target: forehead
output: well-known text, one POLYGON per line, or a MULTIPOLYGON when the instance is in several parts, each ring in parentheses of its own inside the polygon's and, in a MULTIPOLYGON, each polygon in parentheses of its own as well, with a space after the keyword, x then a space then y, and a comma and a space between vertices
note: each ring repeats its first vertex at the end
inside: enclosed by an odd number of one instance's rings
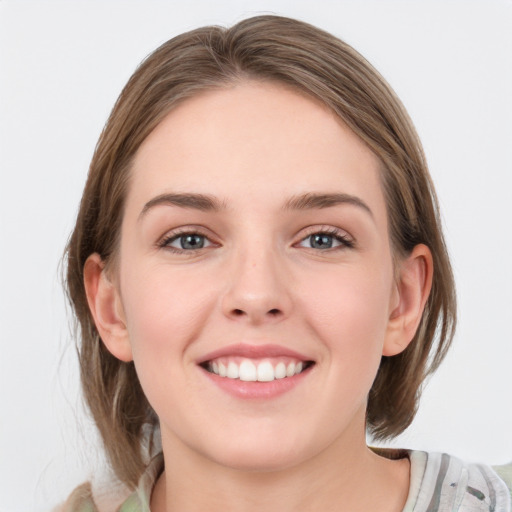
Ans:
POLYGON ((283 196, 289 196, 307 192, 341 192, 359 196, 379 207, 385 207, 380 183, 378 159, 368 148, 338 117, 319 101, 280 84, 264 82, 242 82, 223 88, 204 92, 186 100, 168 114, 143 143, 135 156, 128 200, 141 203, 163 192, 195 192, 215 195, 230 202, 242 194, 246 200, 253 195, 256 201, 284 200, 283 196))

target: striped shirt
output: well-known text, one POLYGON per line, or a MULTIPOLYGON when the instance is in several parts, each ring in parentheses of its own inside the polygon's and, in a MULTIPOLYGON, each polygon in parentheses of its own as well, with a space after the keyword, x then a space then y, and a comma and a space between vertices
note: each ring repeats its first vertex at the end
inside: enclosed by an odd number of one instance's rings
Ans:
POLYGON ((455 457, 445 454, 414 451, 408 453, 411 463, 411 469, 409 493, 403 512, 511 512, 512 492, 512 464, 505 466, 492 468, 481 464, 468 464, 455 457))
MULTIPOLYGON (((415 451, 404 451, 411 463, 410 484, 408 498, 402 512, 512 512, 512 464, 494 467, 478 464, 468 464, 455 457, 446 454, 415 451)), ((154 458, 141 478, 137 489, 114 508, 118 512, 150 512, 149 503, 154 485, 163 468, 163 458, 161 454, 154 458)), ((74 491, 64 506, 57 512, 101 512, 105 510, 112 511, 111 507, 100 506, 101 499, 94 499, 90 484, 85 484, 74 491)))

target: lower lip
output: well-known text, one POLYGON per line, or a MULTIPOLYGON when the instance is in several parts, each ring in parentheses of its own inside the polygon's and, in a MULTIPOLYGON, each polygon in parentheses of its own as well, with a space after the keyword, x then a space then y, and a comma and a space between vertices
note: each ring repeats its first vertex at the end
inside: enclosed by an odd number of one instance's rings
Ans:
POLYGON ((310 372, 311 368, 308 368, 299 374, 292 377, 286 377, 282 379, 278 379, 268 382, 243 381, 239 379, 233 379, 222 377, 201 368, 201 369, 210 380, 224 391, 237 398, 248 399, 272 399, 290 391, 302 382, 310 372))

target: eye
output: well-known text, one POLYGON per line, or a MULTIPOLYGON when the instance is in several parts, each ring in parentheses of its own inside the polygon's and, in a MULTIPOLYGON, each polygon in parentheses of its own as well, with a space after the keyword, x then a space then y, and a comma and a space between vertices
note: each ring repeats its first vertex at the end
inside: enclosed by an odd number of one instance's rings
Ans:
POLYGON ((354 243, 346 234, 337 231, 333 232, 322 232, 314 232, 300 241, 298 245, 302 247, 310 248, 318 250, 326 250, 346 247, 351 249, 354 245, 354 243))
POLYGON ((171 249, 178 252, 199 250, 213 245, 211 241, 206 236, 199 233, 189 232, 191 233, 183 233, 171 235, 163 240, 159 245, 162 247, 171 249))

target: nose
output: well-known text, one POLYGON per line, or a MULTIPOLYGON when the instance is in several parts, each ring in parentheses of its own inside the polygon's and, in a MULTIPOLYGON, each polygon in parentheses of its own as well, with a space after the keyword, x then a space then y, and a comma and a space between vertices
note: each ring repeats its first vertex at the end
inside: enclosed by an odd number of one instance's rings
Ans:
POLYGON ((227 288, 222 300, 222 312, 231 319, 256 325, 281 321, 287 317, 291 311, 292 303, 290 292, 291 281, 287 275, 285 264, 279 256, 273 254, 271 250, 265 251, 260 249, 248 255, 245 251, 237 256, 230 266, 227 288))

